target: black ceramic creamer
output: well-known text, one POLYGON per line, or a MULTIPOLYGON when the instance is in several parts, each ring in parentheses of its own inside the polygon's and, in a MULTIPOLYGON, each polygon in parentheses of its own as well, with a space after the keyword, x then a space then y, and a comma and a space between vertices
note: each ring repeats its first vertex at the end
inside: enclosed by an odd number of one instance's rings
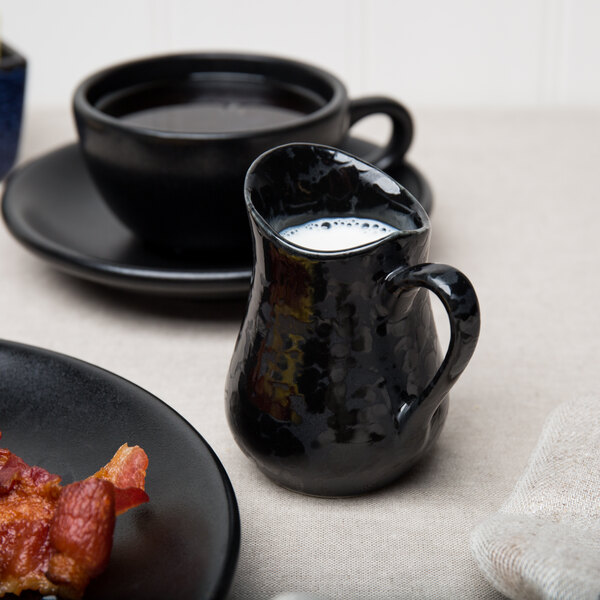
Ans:
POLYGON ((296 143, 271 150, 257 159, 247 174, 245 191, 255 248, 254 272, 247 311, 234 351, 226 387, 227 416, 236 441, 266 475, 283 486, 304 493, 323 496, 345 496, 366 492, 391 482, 426 453, 439 435, 448 410, 448 391, 465 368, 475 349, 479 331, 479 309, 475 292, 467 278, 451 266, 427 263, 430 232, 429 218, 419 203, 387 174, 334 148, 296 143), (385 222, 399 230, 378 241, 350 249, 334 251, 313 251, 294 244, 280 235, 281 230, 316 218, 363 217, 385 222), (451 337, 445 358, 440 354, 428 291, 436 293, 449 314, 451 337))

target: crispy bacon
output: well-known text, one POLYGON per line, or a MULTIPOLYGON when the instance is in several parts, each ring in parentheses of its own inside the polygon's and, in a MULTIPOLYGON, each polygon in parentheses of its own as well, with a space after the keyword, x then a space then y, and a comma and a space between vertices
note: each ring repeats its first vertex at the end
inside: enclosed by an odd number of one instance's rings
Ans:
POLYGON ((144 490, 146 471, 148 464, 148 458, 143 449, 138 446, 130 447, 124 443, 117 451, 109 463, 92 476, 112 482, 115 487, 115 512, 119 515, 136 506, 149 500, 148 496, 144 490))
POLYGON ((98 575, 106 568, 110 556, 115 520, 115 510, 114 485, 108 481, 92 477, 85 480, 73 483, 64 488, 58 501, 55 514, 50 527, 49 536, 50 545, 54 552, 50 558, 46 573, 49 580, 57 584, 68 585, 83 592, 90 579, 98 575))
POLYGON ((84 480, 62 487, 60 477, 38 467, 28 465, 20 458, 5 449, 0 449, 0 596, 9 593, 19 594, 25 590, 34 590, 44 594, 53 594, 69 599, 80 599, 90 579, 101 573, 107 566, 111 549, 116 515, 149 500, 144 488, 148 458, 140 447, 130 447, 124 444, 109 463, 94 475, 84 480))

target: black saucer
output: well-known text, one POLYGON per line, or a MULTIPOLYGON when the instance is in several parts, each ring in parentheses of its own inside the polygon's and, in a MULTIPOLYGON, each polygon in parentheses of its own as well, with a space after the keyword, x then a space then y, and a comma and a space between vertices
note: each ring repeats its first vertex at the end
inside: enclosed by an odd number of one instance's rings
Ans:
MULTIPOLYGON (((204 256, 168 255, 144 244, 125 228, 107 208, 95 187, 84 164, 77 144, 71 144, 44 155, 11 172, 6 180, 2 204, 2 213, 8 229, 26 247, 58 268, 70 274, 105 285, 147 293, 200 298, 242 297, 248 292, 251 271, 252 255, 224 258, 215 253, 204 256)), ((432 195, 428 182, 415 168, 405 162, 387 169, 388 173, 415 196, 427 211, 431 211, 432 195)), ((367 157, 378 149, 373 144, 350 137, 342 149, 360 157, 367 157)))

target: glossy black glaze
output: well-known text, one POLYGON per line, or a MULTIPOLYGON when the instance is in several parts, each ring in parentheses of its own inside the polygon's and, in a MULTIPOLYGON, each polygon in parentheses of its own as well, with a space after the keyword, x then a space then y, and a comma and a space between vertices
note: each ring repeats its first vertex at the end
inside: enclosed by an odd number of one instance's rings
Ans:
MULTIPOLYGON (((252 250, 236 253, 232 251, 222 253, 209 249, 204 253, 187 254, 161 251, 145 244, 120 223, 105 205, 86 168, 78 145, 72 144, 53 151, 13 170, 6 179, 2 201, 2 213, 8 229, 25 247, 66 273, 101 284, 142 293, 207 299, 230 297, 246 297, 249 291, 252 263, 252 250)), ((387 168, 390 175, 414 194, 428 211, 432 206, 432 192, 426 179, 416 168, 404 161, 387 168)), ((381 153, 382 148, 355 138, 348 138, 343 145, 344 149, 365 158, 381 153)), ((243 203, 243 189, 237 195, 243 203)))
MULTIPOLYGON (((151 501, 117 518, 110 561, 107 570, 91 582, 85 593, 85 600, 179 599, 200 600, 223 600, 227 595, 237 562, 240 542, 240 519, 235 495, 225 470, 211 448, 192 426, 170 407, 146 391, 114 374, 74 358, 31 346, 0 340, 0 417, 2 437, 0 445, 10 449, 30 464, 38 465, 61 476, 65 484, 88 476, 108 461, 122 443, 140 444, 150 457, 145 486, 151 501)), ((29 599, 40 596, 23 594, 29 599)))
POLYGON ((323 496, 343 496, 364 493, 392 481, 424 455, 438 437, 448 409, 448 391, 467 364, 475 348, 479 331, 479 309, 475 292, 465 276, 450 266, 427 263, 430 232, 429 218, 419 203, 387 174, 338 150, 313 145, 289 145, 267 152, 253 164, 246 180, 246 197, 255 244, 255 263, 247 313, 235 347, 226 388, 227 419, 238 443, 266 474, 283 486, 305 493, 323 496), (288 243, 276 233, 289 226, 315 218, 347 215, 377 218, 401 230, 379 241, 346 252, 313 252, 288 243), (435 293, 447 309, 451 326, 451 342, 444 360, 440 354, 427 289, 435 293))
POLYGON ((10 47, 2 42, 0 56, 0 180, 9 171, 15 161, 19 143, 23 110, 26 72, 26 59, 10 47))
POLYGON ((408 111, 397 102, 384 98, 368 98, 349 102, 345 87, 335 76, 315 67, 286 59, 240 54, 193 54, 155 57, 109 68, 88 78, 75 91, 73 107, 82 149, 92 176, 107 203, 118 218, 142 239, 163 246, 191 251, 209 249, 224 252, 250 251, 251 243, 245 207, 240 195, 246 170, 257 156, 268 149, 287 142, 299 141, 338 145, 343 141, 351 124, 368 114, 385 113, 391 117, 394 127, 390 143, 376 159, 388 166, 401 160, 412 139, 412 121, 408 111), (255 105, 269 107, 301 106, 297 117, 284 124, 248 128, 242 131, 200 132, 180 132, 151 129, 127 122, 124 116, 151 107, 205 103, 239 105, 250 101, 255 105))

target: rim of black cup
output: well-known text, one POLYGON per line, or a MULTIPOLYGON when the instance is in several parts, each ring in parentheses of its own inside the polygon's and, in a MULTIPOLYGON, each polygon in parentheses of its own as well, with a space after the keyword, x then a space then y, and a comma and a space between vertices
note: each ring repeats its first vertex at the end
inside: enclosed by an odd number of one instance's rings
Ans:
MULTIPOLYGON (((249 138, 273 132, 288 132, 316 124, 329 118, 341 109, 347 95, 345 86, 336 76, 316 66, 289 58, 258 54, 219 52, 207 53, 179 53, 159 55, 120 63, 101 70, 89 76, 78 85, 73 95, 73 109, 75 114, 82 117, 88 122, 109 126, 114 129, 143 137, 182 140, 213 140, 249 138), (232 64, 232 68, 216 72, 247 73, 252 75, 256 72, 249 69, 253 65, 284 70, 294 69, 329 87, 331 94, 323 106, 312 112, 301 116, 286 124, 240 132, 173 132, 145 127, 124 122, 121 118, 110 115, 95 106, 95 102, 108 94, 110 90, 98 93, 98 89, 120 75, 142 68, 176 61, 212 61, 232 64), (249 66, 245 72, 234 68, 234 64, 249 66), (94 92, 99 95, 93 100, 94 92)), ((148 83, 161 80, 149 76, 135 83, 148 83)), ((128 86, 113 86, 112 92, 122 89, 128 86)), ((268 74, 257 73, 268 79, 268 74)), ((197 73, 206 71, 198 68, 197 73)))

